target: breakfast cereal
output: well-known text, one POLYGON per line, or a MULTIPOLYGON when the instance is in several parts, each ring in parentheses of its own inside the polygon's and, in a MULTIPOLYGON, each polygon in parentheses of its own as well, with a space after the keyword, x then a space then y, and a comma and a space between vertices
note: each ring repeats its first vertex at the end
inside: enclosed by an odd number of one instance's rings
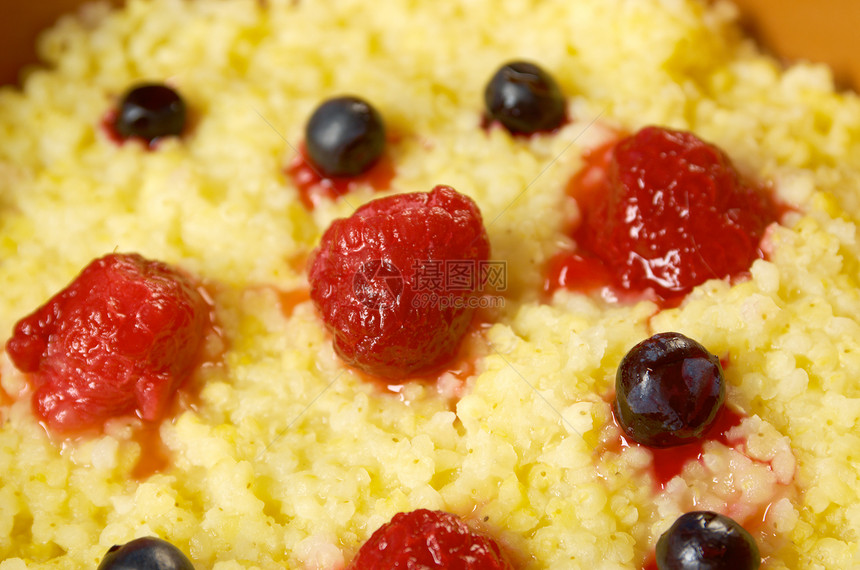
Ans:
POLYGON ((0 330, 8 341, 17 323, 62 290, 94 259, 124 251, 168 264, 199 282, 213 313, 199 364, 159 423, 124 414, 84 433, 63 433, 46 426, 32 411, 32 384, 4 352, 0 364, 0 570, 96 567, 110 547, 144 536, 162 537, 186 553, 197 568, 343 569, 373 532, 401 512, 428 509, 453 513, 498 542, 518 569, 615 569, 652 567, 656 541, 685 511, 710 510, 732 517, 755 537, 765 568, 855 568, 860 566, 860 304, 860 96, 836 90, 827 68, 806 63, 784 68, 741 33, 731 4, 693 0, 480 0, 460 2, 265 0, 128 0, 121 9, 95 3, 60 20, 38 43, 44 66, 27 70, 21 86, 0 89, 0 330), (433 189, 447 184, 478 204, 489 241, 495 290, 477 300, 475 319, 450 367, 406 382, 374 379, 343 363, 309 294, 307 265, 328 226, 374 198, 433 189), (573 182, 609 144, 650 124, 691 133, 722 149, 740 174, 779 203, 779 220, 768 225, 755 260, 742 275, 706 280, 677 301, 548 283, 547 268, 558 254, 575 250, 575 227, 584 215, 573 182), (629 348, 663 330, 684 333, 719 358, 726 374, 726 409, 718 435, 685 450, 651 449, 624 438, 612 414, 616 369, 629 348), (385 149, 374 170, 331 192, 303 195, 304 125, 323 100, 350 94, 371 102, 386 124, 385 149), (502 63, 518 60, 536 62, 554 78, 564 96, 565 114, 557 127, 527 135, 510 132, 485 116, 483 90, 502 63), (118 137, 112 128, 119 100, 132 84, 160 82, 180 93, 188 110, 180 134, 148 140, 118 137))

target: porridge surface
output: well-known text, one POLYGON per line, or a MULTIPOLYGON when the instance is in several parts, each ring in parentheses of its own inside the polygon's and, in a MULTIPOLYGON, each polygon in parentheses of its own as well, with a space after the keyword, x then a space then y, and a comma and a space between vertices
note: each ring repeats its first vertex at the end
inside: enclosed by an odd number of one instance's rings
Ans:
POLYGON ((343 568, 368 536, 396 513, 421 508, 451 511, 498 538, 520 568, 640 568, 650 560, 656 540, 680 514, 695 508, 724 512, 746 526, 758 542, 766 568, 851 568, 860 565, 860 288, 860 98, 834 91, 828 70, 807 64, 783 69, 740 34, 729 5, 677 0, 476 1, 465 3, 368 2, 130 0, 121 12, 94 4, 45 33, 38 47, 47 67, 30 71, 21 89, 0 90, 0 330, 5 342, 15 324, 71 281, 90 260, 115 251, 134 252, 178 266, 203 282, 213 304, 218 333, 207 338, 207 361, 180 392, 175 412, 155 427, 119 417, 97 432, 67 437, 48 432, 33 415, 27 378, 4 355, 0 361, 0 569, 95 567, 109 546, 147 535, 159 535, 186 551, 198 568, 343 568), (543 295, 543 266, 572 240, 566 226, 580 212, 567 187, 589 151, 649 124, 688 130, 723 149, 743 174, 771 189, 787 210, 762 241, 766 256, 734 283, 714 279, 699 286, 675 309, 564 290, 543 295), (379 195, 430 190, 441 183, 474 198, 483 215, 494 259, 505 262, 506 291, 466 340, 464 368, 388 389, 341 364, 307 293, 306 262, 329 223, 379 195), (735 425, 667 479, 661 479, 652 450, 623 442, 610 410, 617 365, 631 346, 659 331, 678 331, 696 339, 723 360, 735 425), (366 185, 307 209, 288 170, 301 146, 306 118, 322 100, 346 92, 370 100, 385 118, 394 175, 389 189, 377 194, 366 185), (569 120, 554 133, 519 138, 482 123, 484 85, 501 63, 515 59, 535 60, 555 77, 565 94, 569 120), (165 81, 181 92, 189 108, 190 128, 150 149, 134 140, 118 145, 103 128, 103 119, 129 84, 142 80, 165 81))

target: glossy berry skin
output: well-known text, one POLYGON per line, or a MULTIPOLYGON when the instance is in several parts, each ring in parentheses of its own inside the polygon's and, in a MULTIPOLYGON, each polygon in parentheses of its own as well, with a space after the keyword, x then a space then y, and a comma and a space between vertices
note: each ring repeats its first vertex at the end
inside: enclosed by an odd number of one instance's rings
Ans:
POLYGON ((760 567, 761 561, 759 550, 755 541, 745 529, 732 519, 718 513, 706 511, 684 513, 659 539, 656 548, 656 557, 657 565, 660 570, 755 570, 760 567))
POLYGON ((553 77, 537 65, 529 62, 518 61, 505 64, 499 69, 487 84, 484 95, 485 106, 488 117, 499 122, 511 132, 517 134, 530 134, 542 131, 550 131, 560 126, 565 120, 565 101, 563 93, 553 77))
POLYGON ((352 96, 341 96, 324 101, 312 114, 306 126, 305 135, 305 144, 307 153, 312 163, 326 176, 337 177, 355 176, 364 172, 373 166, 380 157, 385 148, 386 134, 382 117, 376 109, 363 99, 352 96))
POLYGON ((734 276, 748 270, 753 261, 762 256, 759 245, 766 228, 776 217, 775 207, 769 197, 741 180, 730 160, 721 150, 690 133, 657 127, 647 127, 618 143, 613 150, 606 178, 605 199, 598 201, 586 218, 585 246, 600 257, 613 273, 621 288, 639 291, 651 289, 664 298, 681 296, 708 279, 734 276))
POLYGON ((406 513, 399 513, 376 531, 361 548, 346 570, 513 570, 513 566, 504 555, 497 543, 490 538, 471 529, 457 516, 445 512, 422 509, 406 513))
POLYGON ((31 314, 18 322, 5 348, 16 368, 28 374, 34 388, 33 403, 35 414, 56 430, 75 430, 97 427, 109 418, 133 413, 150 422, 159 419, 174 392, 195 367, 209 321, 209 306, 188 278, 163 263, 147 260, 136 254, 111 254, 91 262, 72 283, 31 314))
POLYGON ((116 132, 123 138, 138 137, 150 143, 157 138, 182 134, 186 120, 186 106, 181 96, 174 89, 162 84, 147 83, 131 87, 121 99, 115 125, 116 132))
POLYGON ((109 549, 98 566, 96 570, 194 570, 192 563, 180 549, 168 542, 156 537, 143 537, 131 541, 123 545, 115 545, 109 549))
POLYGON ((629 438, 640 444, 655 447, 669 447, 693 442, 703 437, 713 424, 725 399, 725 382, 719 359, 697 342, 679 333, 668 332, 656 334, 633 347, 623 358, 617 370, 616 379, 615 414, 620 427, 629 438))
POLYGON ((311 297, 332 337, 335 350, 345 362, 369 374, 388 379, 399 379, 439 367, 454 354, 473 317, 474 309, 468 301, 478 295, 477 263, 488 259, 490 247, 479 210, 471 199, 446 186, 438 186, 428 193, 401 194, 374 200, 357 209, 349 218, 335 220, 325 232, 310 266, 311 297), (446 261, 454 261, 475 277, 473 284, 448 288, 442 280, 431 286, 424 279, 436 271, 442 276, 446 261))

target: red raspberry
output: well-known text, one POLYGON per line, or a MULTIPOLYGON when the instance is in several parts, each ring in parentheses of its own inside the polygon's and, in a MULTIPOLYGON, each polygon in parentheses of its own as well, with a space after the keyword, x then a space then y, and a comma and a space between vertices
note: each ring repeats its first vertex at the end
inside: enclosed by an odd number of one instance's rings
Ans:
POLYGON ((769 198, 742 181, 728 158, 721 150, 689 133, 656 127, 648 127, 618 143, 611 157, 606 183, 606 199, 598 200, 586 217, 585 246, 601 258, 610 268, 623 288, 643 291, 650 288, 665 298, 682 295, 710 278, 726 278, 746 271, 754 260, 762 255, 758 246, 767 226, 776 219, 775 207, 769 198))
POLYGON ((425 372, 453 356, 472 319, 475 299, 481 286, 479 262, 488 260, 489 243, 479 210, 472 200, 445 186, 438 186, 428 193, 400 194, 372 201, 359 208, 351 217, 334 221, 324 234, 310 269, 311 296, 333 338, 334 347, 344 361, 368 373, 395 380, 417 372, 425 372), (446 280, 456 268, 456 282, 446 280))
POLYGON ((513 566, 494 540, 469 528, 460 518, 446 512, 421 509, 407 513, 399 513, 376 531, 361 548, 346 570, 432 570, 436 569, 455 570, 513 570, 513 566))
POLYGON ((30 373, 34 388, 33 403, 36 415, 58 430, 73 430, 97 426, 109 418, 135 412, 146 421, 158 420, 173 393, 193 369, 208 325, 209 306, 187 278, 163 263, 147 260, 136 254, 111 254, 90 263, 71 284, 30 315, 18 322, 6 349, 12 361, 22 372, 30 373))

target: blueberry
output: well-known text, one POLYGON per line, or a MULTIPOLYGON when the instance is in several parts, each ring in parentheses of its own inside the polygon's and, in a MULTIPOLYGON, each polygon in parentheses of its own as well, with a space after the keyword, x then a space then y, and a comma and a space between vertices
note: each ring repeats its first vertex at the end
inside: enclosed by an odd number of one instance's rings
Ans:
POLYGON ((385 146, 385 129, 383 121, 378 111, 366 101, 354 96, 341 96, 324 101, 312 114, 306 126, 305 138, 306 150, 313 164, 328 176, 355 176, 368 170, 380 158, 385 146))
POLYGON ((186 117, 186 106, 180 95, 168 86, 161 84, 147 83, 135 86, 128 90, 121 100, 118 114, 115 125, 117 133, 123 138, 138 137, 150 142, 160 137, 180 134, 184 128, 186 117))
POLYGON ((713 424, 719 410, 725 399, 725 382, 719 359, 697 342, 679 333, 670 332, 656 334, 633 347, 622 360, 617 370, 616 381, 615 413, 618 422, 624 433, 637 443, 654 447, 668 447, 692 442, 701 438, 713 424))
POLYGON ((183 552, 168 542, 156 537, 142 537, 122 545, 115 545, 109 549, 96 570, 194 570, 193 565, 183 552))
POLYGON ((678 518, 669 529, 658 539, 656 547, 656 557, 657 565, 660 570, 753 570, 760 568, 761 560, 759 550, 755 541, 745 529, 729 517, 710 511, 688 512, 678 518))
POLYGON ((554 129, 561 125, 565 118, 565 101, 561 89, 552 77, 537 65, 527 62, 511 62, 502 66, 487 84, 484 95, 486 109, 490 118, 498 121, 513 133, 529 134, 554 129))

